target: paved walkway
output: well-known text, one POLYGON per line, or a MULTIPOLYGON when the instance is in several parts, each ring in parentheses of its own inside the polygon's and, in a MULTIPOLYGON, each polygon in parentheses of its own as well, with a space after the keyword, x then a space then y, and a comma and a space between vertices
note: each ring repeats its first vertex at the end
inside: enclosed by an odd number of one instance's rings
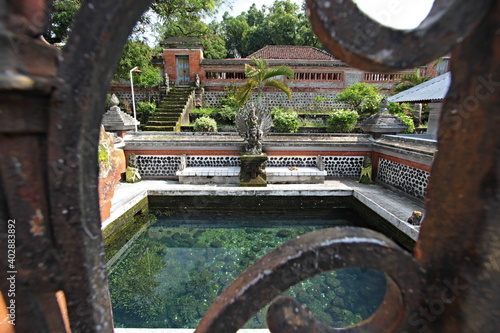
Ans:
POLYGON ((328 180, 323 184, 270 184, 266 187, 257 188, 222 185, 196 185, 180 184, 176 181, 154 180, 147 180, 133 184, 123 183, 119 184, 115 191, 115 195, 112 201, 111 216, 103 223, 102 229, 124 213, 145 197, 151 195, 177 196, 181 195, 200 196, 264 196, 268 195, 281 196, 348 196, 352 195, 382 217, 415 240, 417 240, 419 227, 415 227, 406 222, 413 211, 417 210, 425 213, 422 205, 388 189, 376 184, 368 185, 360 184, 352 180, 328 180))

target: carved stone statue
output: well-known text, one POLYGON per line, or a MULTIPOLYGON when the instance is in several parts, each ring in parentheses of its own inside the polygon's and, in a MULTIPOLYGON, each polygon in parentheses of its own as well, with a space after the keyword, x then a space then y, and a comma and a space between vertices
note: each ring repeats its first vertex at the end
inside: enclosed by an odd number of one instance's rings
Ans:
POLYGON ((262 104, 250 102, 238 110, 235 119, 237 129, 240 135, 245 139, 246 145, 245 149, 246 149, 245 153, 249 155, 258 155, 262 154, 262 146, 264 138, 268 135, 272 124, 272 120, 269 112, 262 104))
POLYGON ((200 78, 198 74, 196 74, 195 79, 195 87, 198 88, 200 87, 201 83, 200 78))
POLYGON ((359 182, 359 183, 366 184, 372 184, 372 161, 371 154, 366 154, 363 161, 361 171, 359 182))
POLYGON ((140 176, 138 166, 137 159, 136 155, 132 153, 132 154, 129 155, 128 165, 126 169, 126 182, 131 183, 133 183, 141 181, 142 177, 140 176))

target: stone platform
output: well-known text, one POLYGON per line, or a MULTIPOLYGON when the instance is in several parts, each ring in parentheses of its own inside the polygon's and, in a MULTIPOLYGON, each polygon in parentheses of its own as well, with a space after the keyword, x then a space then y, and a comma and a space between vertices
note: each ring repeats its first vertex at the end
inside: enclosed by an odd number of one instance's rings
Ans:
POLYGON ((179 178, 179 183, 184 184, 239 184, 240 167, 187 167, 182 170, 177 171, 176 174, 179 178))
MULTIPOLYGON (((184 184, 201 185, 205 184, 234 185, 239 184, 240 180, 240 167, 188 167, 184 169, 177 171, 176 174, 179 178, 179 183, 184 184)), ((314 167, 298 167, 294 168, 286 167, 266 167, 267 184, 323 184, 328 172, 314 167)))

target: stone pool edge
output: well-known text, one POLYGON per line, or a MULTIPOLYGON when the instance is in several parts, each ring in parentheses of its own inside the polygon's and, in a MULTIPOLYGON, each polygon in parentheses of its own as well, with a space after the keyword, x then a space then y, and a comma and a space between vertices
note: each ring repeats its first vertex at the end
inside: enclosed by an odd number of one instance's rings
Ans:
POLYGON ((333 180, 325 181, 325 184, 302 184, 290 185, 274 184, 261 188, 249 188, 234 186, 196 185, 189 185, 179 184, 175 181, 153 180, 145 180, 134 184, 122 183, 117 186, 112 204, 110 217, 102 223, 101 229, 104 230, 122 215, 141 201, 149 196, 262 196, 351 196, 356 199, 412 239, 417 240, 420 227, 413 226, 406 221, 414 210, 418 210, 425 214, 424 208, 422 204, 402 196, 378 184, 366 185, 360 184, 353 180, 333 180))

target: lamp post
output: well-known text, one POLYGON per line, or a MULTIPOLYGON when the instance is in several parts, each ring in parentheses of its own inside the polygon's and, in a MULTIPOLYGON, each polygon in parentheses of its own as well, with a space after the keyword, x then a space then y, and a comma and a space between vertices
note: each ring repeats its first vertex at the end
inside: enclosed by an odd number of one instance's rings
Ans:
POLYGON ((135 122, 134 123, 135 132, 137 132, 137 120, 136 115, 135 100, 133 83, 133 79, 132 72, 141 72, 138 68, 138 66, 136 66, 129 71, 131 86, 132 100, 133 114, 135 122))

